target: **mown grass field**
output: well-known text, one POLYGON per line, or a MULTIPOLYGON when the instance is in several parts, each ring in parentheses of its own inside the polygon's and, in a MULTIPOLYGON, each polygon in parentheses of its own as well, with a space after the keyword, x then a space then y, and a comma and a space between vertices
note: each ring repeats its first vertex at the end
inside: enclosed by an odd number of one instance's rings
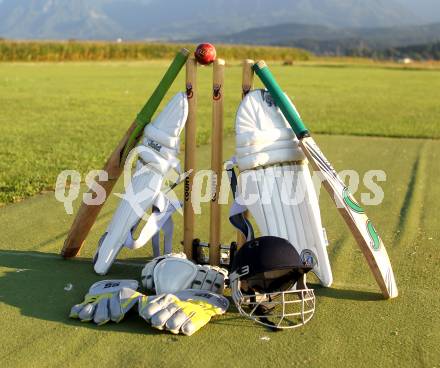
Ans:
MULTIPOLYGON (((440 110, 437 91, 440 86, 440 72, 366 67, 303 66, 294 67, 273 66, 273 71, 295 101, 303 116, 317 136, 317 140, 337 170, 354 169, 362 175, 370 169, 385 170, 388 180, 380 184, 385 194, 383 204, 366 208, 387 246, 394 269, 400 294, 398 299, 383 301, 363 256, 322 188, 320 205, 330 244, 328 249, 335 280, 331 288, 322 288, 312 281, 317 297, 317 309, 314 318, 301 329, 284 332, 271 332, 240 317, 235 308, 190 338, 154 331, 133 314, 121 323, 98 327, 67 319, 70 307, 81 300, 90 284, 102 278, 93 273, 90 259, 119 199, 111 196, 88 239, 81 257, 73 261, 62 261, 58 254, 73 219, 49 192, 0 208, 0 314, 2 318, 0 361, 9 367, 136 365, 140 366, 253 367, 267 366, 294 367, 440 367, 440 318, 439 265, 440 218, 437 214, 440 195, 438 180, 440 173, 440 110), (64 289, 69 284, 74 285, 70 291, 64 289)), ((99 168, 150 92, 165 67, 164 63, 112 63, 32 64, 0 64, 0 99, 3 111, 0 117, 1 158, 0 162, 1 202, 7 203, 53 187, 56 176, 61 169, 78 169, 83 172, 93 168, 99 168)), ((210 71, 206 68, 200 71, 199 153, 199 168, 209 168, 209 142, 210 108, 209 101, 210 71)), ((152 253, 148 246, 136 251, 124 251, 120 257, 124 262, 115 266, 106 278, 139 278, 140 266, 152 253)), ((240 67, 227 68, 226 93, 226 135, 232 133, 233 118, 240 96, 240 67)), ((208 217, 205 211, 197 220, 197 235, 204 240, 208 237, 208 217)), ((222 224, 224 242, 233 241, 235 234, 227 219, 225 206, 222 224)), ((176 214, 175 250, 179 249, 182 236, 182 218, 176 214)), ((225 140, 225 158, 234 152, 234 138, 230 134, 225 140)), ((174 93, 184 84, 182 75, 173 88, 174 93)), ((115 192, 123 191, 121 182, 115 192)), ((362 185, 356 196, 366 190, 362 185)))
MULTIPOLYGON (((83 172, 101 167, 108 154, 116 144, 152 91, 166 68, 166 62, 134 62, 128 63, 107 62, 103 63, 0 63, 0 98, 2 109, 0 116, 0 203, 9 203, 54 187, 55 178, 62 169, 75 168, 83 172)), ((435 138, 440 138, 440 106, 439 102, 440 74, 437 70, 414 70, 379 68, 368 66, 285 66, 273 65, 273 71, 282 82, 284 88, 293 98, 313 133, 435 138)), ((200 144, 208 143, 210 138, 210 107, 211 68, 199 68, 199 99, 198 140, 200 144)), ((240 98, 241 67, 235 64, 226 70, 225 91, 225 135, 232 135, 234 117, 240 98)), ((171 94, 183 89, 183 72, 172 88, 171 94)))

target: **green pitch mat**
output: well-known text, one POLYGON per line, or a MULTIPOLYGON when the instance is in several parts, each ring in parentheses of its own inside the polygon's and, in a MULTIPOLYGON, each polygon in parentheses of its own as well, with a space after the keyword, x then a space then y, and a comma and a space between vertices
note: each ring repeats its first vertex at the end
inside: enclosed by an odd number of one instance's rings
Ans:
MULTIPOLYGON (((335 280, 332 288, 322 288, 312 281, 317 297, 316 316, 305 326, 293 331, 272 332, 239 316, 234 307, 224 316, 215 320, 190 338, 154 331, 135 315, 130 315, 118 325, 113 323, 99 327, 67 318, 71 305, 81 301, 91 283, 104 278, 93 274, 90 258, 117 202, 114 195, 104 209, 86 244, 82 257, 71 261, 63 261, 58 254, 73 217, 65 214, 62 204, 55 200, 53 193, 46 193, 0 209, 0 314, 1 318, 0 359, 3 367, 105 366, 194 367, 434 367, 440 366, 440 278, 439 274, 440 258, 438 249, 440 222, 437 209, 440 204, 439 168, 440 143, 434 140, 317 136, 317 140, 337 170, 354 169, 362 175, 369 169, 385 170, 387 181, 380 184, 386 194, 382 205, 366 207, 382 236, 393 264, 400 295, 396 300, 384 301, 361 253, 323 189, 320 196, 323 217, 330 243, 329 252, 335 280)), ((139 277, 141 266, 152 253, 148 246, 136 251, 124 251, 119 258, 123 261, 114 266, 107 278, 139 277)), ((235 239, 235 233, 227 221, 227 208, 223 208, 223 241, 235 239)), ((198 237, 207 238, 208 219, 207 215, 198 217, 198 237)), ((199 148, 200 168, 208 168, 209 146, 199 148)), ((177 233, 174 243, 177 251, 182 234, 182 217, 175 215, 177 233)), ((233 151, 233 139, 225 146, 225 157, 233 151)), ((368 192, 362 184, 356 196, 368 192)))

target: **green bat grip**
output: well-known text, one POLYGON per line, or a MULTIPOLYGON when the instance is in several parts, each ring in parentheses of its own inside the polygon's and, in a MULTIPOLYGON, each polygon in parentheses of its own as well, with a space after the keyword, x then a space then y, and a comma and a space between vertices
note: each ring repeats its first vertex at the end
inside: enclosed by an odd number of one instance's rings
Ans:
POLYGON ((136 126, 127 141, 121 159, 121 165, 124 163, 129 153, 137 143, 145 126, 150 123, 151 119, 173 82, 188 59, 189 51, 184 48, 178 52, 168 69, 151 96, 142 109, 138 114, 136 118, 136 126))
POLYGON ((290 101, 283 92, 269 69, 264 61, 259 61, 253 65, 253 69, 270 93, 276 104, 281 110, 286 119, 290 124, 298 139, 301 139, 309 135, 309 133, 303 122, 290 101))

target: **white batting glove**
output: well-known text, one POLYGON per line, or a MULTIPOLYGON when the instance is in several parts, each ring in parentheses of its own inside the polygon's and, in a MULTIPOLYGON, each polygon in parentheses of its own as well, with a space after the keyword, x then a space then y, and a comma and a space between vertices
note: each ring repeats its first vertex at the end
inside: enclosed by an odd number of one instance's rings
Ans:
POLYGON ((148 290, 155 291, 154 278, 154 270, 158 263, 169 257, 184 259, 187 259, 185 253, 182 252, 178 253, 172 253, 157 257, 152 260, 146 264, 142 270, 141 275, 141 282, 144 288, 148 290))
POLYGON ((137 303, 142 294, 136 291, 139 283, 135 280, 103 280, 93 284, 86 295, 83 302, 72 307, 70 314, 70 318, 74 318, 79 319, 83 322, 92 321, 98 325, 104 324, 111 320, 115 322, 120 322, 128 311, 137 303))
POLYGON ((228 272, 226 269, 215 266, 205 265, 197 265, 198 270, 196 276, 192 282, 191 289, 198 289, 211 291, 219 294, 223 294, 225 282, 228 276, 228 272))

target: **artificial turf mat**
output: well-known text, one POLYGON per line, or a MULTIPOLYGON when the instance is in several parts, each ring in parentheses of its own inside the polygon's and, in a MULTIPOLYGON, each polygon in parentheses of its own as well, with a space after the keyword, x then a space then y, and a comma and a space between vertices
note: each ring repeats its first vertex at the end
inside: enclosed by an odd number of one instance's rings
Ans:
MULTIPOLYGON (((233 305, 228 314, 214 320, 192 337, 176 336, 154 330, 133 313, 119 324, 110 323, 101 327, 68 319, 68 313, 72 305, 81 301, 91 283, 104 278, 94 275, 90 261, 99 237, 103 232, 117 203, 117 198, 112 196, 87 240, 82 256, 74 260, 64 261, 58 255, 73 217, 66 215, 62 204, 56 201, 52 192, 35 196, 27 200, 0 208, 0 314, 1 318, 0 359, 3 367, 96 366, 239 367, 275 366, 280 367, 324 366, 329 367, 435 367, 440 365, 440 318, 439 265, 440 219, 437 208, 440 204, 440 141, 429 140, 350 137, 346 136, 318 136, 317 140, 337 170, 354 169, 362 176, 370 169, 385 170, 387 181, 378 183, 385 190, 384 202, 377 206, 366 206, 367 212, 381 234, 393 265, 400 294, 397 299, 384 301, 361 253, 330 201, 325 191, 321 189, 320 201, 323 217, 330 243, 328 250, 334 274, 334 283, 331 288, 322 288, 312 281, 318 299, 315 317, 304 327, 292 331, 273 332, 240 317, 233 305), (71 290, 64 290, 71 283, 71 290)), ((152 252, 148 246, 136 251, 123 251, 119 258, 127 260, 114 266, 106 278, 139 278, 141 265, 152 252)), ((227 220, 227 206, 223 210, 223 241, 235 239, 235 233, 227 220)), ((208 211, 197 219, 197 236, 207 239, 208 211)), ((198 148, 199 168, 209 168, 209 145, 198 148)), ((182 217, 175 215, 176 230, 175 249, 179 250, 182 231, 182 217)), ((225 158, 233 151, 233 138, 225 143, 225 158)), ((362 184, 356 198, 367 189, 362 184)))

